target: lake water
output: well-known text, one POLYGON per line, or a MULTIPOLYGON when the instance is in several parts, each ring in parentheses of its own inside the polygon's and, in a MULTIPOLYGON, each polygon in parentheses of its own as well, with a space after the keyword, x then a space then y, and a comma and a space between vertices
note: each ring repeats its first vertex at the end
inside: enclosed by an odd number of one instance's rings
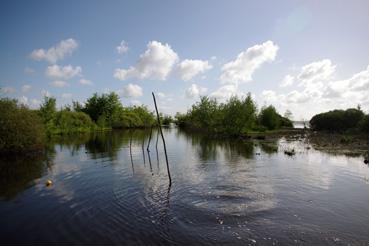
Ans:
POLYGON ((146 149, 150 131, 117 131, 59 139, 50 144, 44 157, 26 158, 19 157, 0 161, 0 239, 8 245, 22 244, 33 245, 173 245, 284 245, 289 244, 324 245, 369 245, 369 167, 363 163, 363 157, 350 157, 320 152, 310 147, 308 140, 301 135, 264 142, 245 142, 237 140, 215 140, 199 134, 190 134, 173 128, 164 130, 171 174, 173 182, 169 188, 163 146, 159 139, 158 152, 155 147, 157 132, 153 134, 149 156, 146 149), (295 156, 285 156, 284 150, 295 148, 295 156), (49 179, 53 181, 53 185, 48 187, 44 183, 49 179), (132 160, 130 153, 130 141, 132 135, 132 160), (141 153, 144 142, 145 156, 141 153))

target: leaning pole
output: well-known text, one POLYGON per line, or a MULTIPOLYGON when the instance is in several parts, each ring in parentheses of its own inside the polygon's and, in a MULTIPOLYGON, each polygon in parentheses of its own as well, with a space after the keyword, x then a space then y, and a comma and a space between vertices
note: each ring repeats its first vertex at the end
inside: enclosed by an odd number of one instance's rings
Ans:
POLYGON ((157 107, 155 96, 153 92, 152 93, 157 117, 157 121, 159 129, 163 143, 165 156, 166 160, 167 169, 169 180, 169 185, 170 187, 172 183, 171 178, 169 166, 167 154, 166 147, 166 145, 162 130, 161 125, 159 114, 157 107))

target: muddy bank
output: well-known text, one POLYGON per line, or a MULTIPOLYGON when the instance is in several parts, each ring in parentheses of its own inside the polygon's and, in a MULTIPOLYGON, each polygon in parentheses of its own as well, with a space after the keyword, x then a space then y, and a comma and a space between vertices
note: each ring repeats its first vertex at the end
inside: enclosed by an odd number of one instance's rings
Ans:
POLYGON ((310 143, 315 149, 327 152, 334 153, 356 156, 362 155, 369 158, 369 135, 365 134, 337 134, 317 132, 311 132, 307 135, 310 143))
POLYGON ((244 140, 258 140, 262 142, 272 142, 282 137, 289 141, 293 140, 302 141, 306 144, 306 149, 311 147, 318 150, 334 154, 340 154, 350 156, 363 156, 369 159, 369 135, 365 134, 344 134, 321 132, 315 132, 308 129, 285 129, 281 130, 259 133, 250 133, 241 137, 244 140))

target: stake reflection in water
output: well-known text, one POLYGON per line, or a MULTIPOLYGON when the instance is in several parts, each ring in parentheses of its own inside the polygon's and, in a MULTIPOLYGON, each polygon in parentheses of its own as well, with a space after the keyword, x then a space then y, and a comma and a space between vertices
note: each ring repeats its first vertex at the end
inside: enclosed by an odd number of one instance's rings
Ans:
POLYGON ((159 128, 157 132, 156 145, 156 149, 157 163, 158 173, 160 171, 159 164, 159 160, 158 147, 159 133, 159 128))
POLYGON ((142 146, 142 152, 144 164, 145 167, 145 156, 144 147, 144 143, 145 141, 143 137, 142 146))
POLYGON ((134 172, 134 168, 132 154, 132 133, 130 130, 130 139, 129 144, 130 152, 130 156, 132 168, 133 174, 134 172))

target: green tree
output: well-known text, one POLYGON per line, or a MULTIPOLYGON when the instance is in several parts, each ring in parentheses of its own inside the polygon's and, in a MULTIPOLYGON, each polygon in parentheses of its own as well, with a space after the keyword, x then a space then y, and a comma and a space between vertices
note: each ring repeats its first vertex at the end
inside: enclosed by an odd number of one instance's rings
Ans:
POLYGON ((228 100, 226 104, 224 104, 222 109, 223 111, 222 116, 223 114, 223 120, 222 124, 226 133, 233 135, 238 135, 245 131, 250 130, 254 126, 256 118, 256 106, 252 99, 249 93, 245 99, 241 100, 237 97, 232 97, 228 100))
POLYGON ((291 111, 287 109, 285 113, 284 112, 284 117, 290 120, 292 120, 293 116, 292 112, 291 111))
MULTIPOLYGON (((109 94, 105 94, 99 95, 96 93, 91 97, 87 99, 87 101, 82 111, 86 113, 90 116, 93 121, 98 122, 98 121, 103 122, 111 127, 113 118, 115 113, 120 113, 122 109, 122 105, 117 94, 113 92, 109 94)), ((75 104, 75 108, 79 109, 80 105, 75 104)))
POLYGON ((44 100, 40 107, 40 112, 41 116, 43 119, 45 124, 50 124, 53 120, 55 118, 56 110, 56 99, 52 97, 48 97, 46 96, 45 95, 44 100))
POLYGON ((277 129, 280 125, 280 117, 276 110, 274 106, 270 105, 270 106, 262 108, 259 115, 259 120, 260 124, 270 130, 277 129))

